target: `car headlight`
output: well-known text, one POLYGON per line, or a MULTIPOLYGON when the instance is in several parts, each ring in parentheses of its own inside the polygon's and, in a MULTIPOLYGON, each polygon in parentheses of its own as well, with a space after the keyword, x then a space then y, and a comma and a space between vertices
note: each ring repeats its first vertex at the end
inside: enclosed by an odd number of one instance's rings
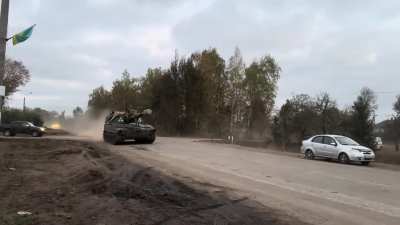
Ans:
POLYGON ((40 128, 40 131, 45 131, 45 128, 40 128))
POLYGON ((360 149, 352 148, 352 152, 355 153, 362 153, 364 152, 360 149))

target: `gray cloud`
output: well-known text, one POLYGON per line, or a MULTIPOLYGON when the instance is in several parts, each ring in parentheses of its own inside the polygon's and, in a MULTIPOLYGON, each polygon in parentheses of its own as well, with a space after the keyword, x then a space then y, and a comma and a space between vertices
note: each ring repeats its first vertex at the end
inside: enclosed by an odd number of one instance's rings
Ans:
MULTIPOLYGON (((109 88, 113 80, 126 68, 134 75, 143 75, 148 67, 166 66, 172 57, 176 48, 183 55, 209 47, 216 47, 226 60, 232 54, 235 46, 240 47, 248 63, 255 58, 268 54, 275 56, 283 69, 277 101, 278 106, 294 93, 307 93, 314 95, 324 91, 330 92, 343 107, 352 103, 362 86, 368 86, 377 91, 379 107, 378 118, 383 119, 391 113, 391 105, 396 94, 400 92, 396 60, 400 53, 397 41, 400 36, 400 29, 398 25, 400 21, 400 2, 392 0, 383 2, 358 0, 354 1, 259 0, 247 1, 209 0, 204 1, 184 0, 151 1, 139 0, 104 0, 68 1, 34 0, 30 1, 14 0, 11 4, 10 33, 14 33, 34 23, 38 24, 33 36, 28 42, 16 47, 8 47, 8 56, 24 61, 32 73, 32 81, 24 90, 33 92, 30 104, 56 110, 71 109, 77 105, 86 106, 87 97, 92 88, 103 84, 109 88)), ((19 105, 22 97, 17 95, 10 104, 19 105)))

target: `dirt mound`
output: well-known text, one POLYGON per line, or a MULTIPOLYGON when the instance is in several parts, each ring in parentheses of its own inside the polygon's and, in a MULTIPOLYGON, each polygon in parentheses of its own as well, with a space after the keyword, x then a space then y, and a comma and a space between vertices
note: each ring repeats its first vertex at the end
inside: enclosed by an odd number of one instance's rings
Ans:
POLYGON ((141 224, 145 225, 170 224, 287 224, 288 218, 278 219, 282 215, 250 202, 245 198, 228 197, 223 188, 206 186, 202 184, 188 185, 177 179, 163 175, 156 168, 130 163, 120 156, 112 154, 108 149, 96 144, 72 141, 50 140, 22 140, 0 139, 0 225, 35 225, 43 224, 72 225, 126 225, 141 224), (16 214, 20 211, 26 211, 33 214, 22 216, 16 214))

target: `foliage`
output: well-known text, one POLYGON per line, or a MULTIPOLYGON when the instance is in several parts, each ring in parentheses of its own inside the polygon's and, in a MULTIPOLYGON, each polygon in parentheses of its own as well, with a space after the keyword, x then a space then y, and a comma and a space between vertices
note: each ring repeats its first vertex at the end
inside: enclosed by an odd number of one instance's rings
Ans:
POLYGON ((373 132, 375 125, 375 110, 377 109, 376 98, 372 90, 364 87, 351 108, 342 110, 338 109, 336 102, 325 92, 313 98, 305 94, 296 95, 286 101, 273 120, 273 128, 272 133, 276 142, 283 144, 286 148, 291 142, 299 143, 306 138, 316 134, 339 134, 349 136, 362 144, 373 148, 375 143, 373 132))
POLYGON ((323 93, 316 97, 315 107, 318 118, 318 124, 320 124, 320 129, 319 127, 320 132, 325 133, 336 131, 336 130, 340 123, 340 112, 337 106, 336 101, 332 100, 328 93, 323 93))
POLYGON ((28 121, 33 123, 33 124, 38 126, 42 126, 44 121, 43 120, 38 110, 36 108, 35 110, 27 109, 25 111, 18 109, 9 108, 5 108, 3 111, 3 115, 2 122, 6 124, 11 122, 14 121, 28 121))
POLYGON ((244 83, 245 71, 246 67, 239 48, 236 47, 234 54, 230 59, 226 69, 227 83, 226 98, 226 102, 229 108, 230 115, 229 122, 229 133, 232 134, 236 131, 244 127, 247 124, 242 122, 245 114, 246 108, 246 98, 245 94, 244 83))
POLYGON ((82 108, 78 106, 73 110, 73 114, 74 118, 78 118, 83 116, 84 112, 82 108))
POLYGON ((372 90, 368 88, 363 88, 360 93, 356 100, 353 104, 352 108, 351 123, 351 136, 355 139, 361 144, 365 145, 372 148, 375 146, 375 139, 373 134, 374 130, 375 122, 375 112, 377 108, 376 100, 376 96, 372 90))
POLYGON ((240 130, 257 131, 261 136, 269 122, 269 115, 272 110, 276 93, 276 86, 280 73, 280 68, 271 56, 266 56, 257 61, 252 63, 250 67, 246 68, 239 50, 235 49, 235 55, 231 57, 227 67, 224 60, 215 49, 211 48, 192 54, 188 57, 180 57, 176 54, 169 67, 164 70, 160 68, 149 69, 143 78, 132 78, 126 70, 120 79, 114 81, 112 89, 108 91, 101 87, 95 89, 89 97, 89 111, 96 112, 103 110, 123 110, 152 108, 153 114, 150 119, 157 127, 161 133, 175 135, 190 135, 194 134, 203 135, 210 134, 221 137, 233 132, 234 128, 240 130))
POLYGON ((14 93, 18 90, 18 87, 23 86, 27 83, 28 83, 30 79, 30 75, 29 70, 25 67, 21 61, 17 61, 10 59, 6 59, 5 64, 5 72, 4 76, 3 83, 6 87, 6 96, 9 96, 14 93))
POLYGON ((253 62, 245 71, 244 85, 246 92, 247 102, 249 102, 248 121, 248 129, 261 133, 264 131, 273 108, 275 101, 277 87, 277 83, 280 77, 281 68, 277 64, 274 58, 268 55, 263 57, 258 61, 253 62))
MULTIPOLYGON (((141 110, 148 108, 152 109, 153 113, 147 120, 156 126, 159 132, 165 135, 211 135, 215 137, 223 137, 230 135, 252 138, 265 138, 271 128, 271 134, 276 142, 287 146, 293 142, 298 143, 309 136, 321 133, 342 134, 353 138, 362 144, 373 147, 374 143, 373 131, 375 124, 376 97, 371 89, 364 87, 351 108, 339 109, 335 100, 327 93, 322 93, 314 97, 304 94, 299 94, 287 99, 278 111, 271 117, 274 107, 277 89, 277 83, 280 78, 281 69, 273 57, 269 55, 264 56, 246 65, 239 49, 235 49, 234 55, 226 63, 215 48, 211 48, 183 57, 176 55, 167 68, 149 68, 143 78, 133 77, 125 70, 120 79, 114 81, 111 91, 99 86, 89 95, 88 112, 97 115, 106 110, 118 110, 123 111, 132 109, 141 110)), ((400 119, 400 100, 394 106, 400 119)))
POLYGON ((33 113, 38 114, 42 120, 42 121, 49 122, 47 121, 52 121, 57 119, 59 115, 58 116, 58 112, 54 111, 48 111, 44 109, 39 108, 35 108, 30 111, 35 112, 33 113))
POLYGON ((113 87, 111 93, 111 101, 113 105, 113 108, 120 111, 125 111, 131 108, 133 108, 138 105, 137 104, 139 88, 139 81, 136 79, 131 77, 129 73, 125 70, 122 75, 121 79, 113 81, 113 87))
POLYGON ((394 104, 393 103, 394 117, 400 119, 400 96, 399 94, 396 98, 396 100, 394 104))
POLYGON ((93 90, 91 94, 89 95, 88 108, 89 108, 88 113, 92 115, 93 116, 99 116, 103 111, 108 109, 110 108, 111 98, 111 93, 102 86, 93 90))
POLYGON ((393 107, 394 113, 392 117, 389 121, 386 121, 385 130, 386 136, 390 139, 394 141, 395 145, 396 151, 400 151, 400 104, 400 95, 396 97, 396 101, 394 102, 393 107))
POLYGON ((344 135, 349 135, 350 124, 351 120, 350 115, 352 115, 349 110, 339 110, 335 101, 326 93, 322 93, 314 98, 306 94, 299 94, 294 96, 289 99, 282 106, 278 113, 273 117, 272 132, 275 142, 281 144, 286 147, 291 143, 299 143, 303 140, 313 135, 322 133, 325 134, 331 133, 332 134, 338 133, 344 135))
POLYGON ((278 115, 274 120, 274 125, 273 129, 274 136, 278 136, 282 139, 279 140, 285 147, 289 145, 289 143, 294 142, 298 143, 306 137, 311 135, 317 132, 317 122, 318 114, 316 108, 316 102, 308 95, 304 94, 294 95, 291 99, 288 99, 284 105, 282 105, 281 109, 278 115))

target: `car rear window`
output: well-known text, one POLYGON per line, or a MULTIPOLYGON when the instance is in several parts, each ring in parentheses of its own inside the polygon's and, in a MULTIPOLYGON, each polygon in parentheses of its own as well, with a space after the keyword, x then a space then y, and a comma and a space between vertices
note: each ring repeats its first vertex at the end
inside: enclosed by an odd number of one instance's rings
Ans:
POLYGON ((317 143, 323 143, 323 136, 318 136, 314 138, 313 137, 312 142, 317 143))

